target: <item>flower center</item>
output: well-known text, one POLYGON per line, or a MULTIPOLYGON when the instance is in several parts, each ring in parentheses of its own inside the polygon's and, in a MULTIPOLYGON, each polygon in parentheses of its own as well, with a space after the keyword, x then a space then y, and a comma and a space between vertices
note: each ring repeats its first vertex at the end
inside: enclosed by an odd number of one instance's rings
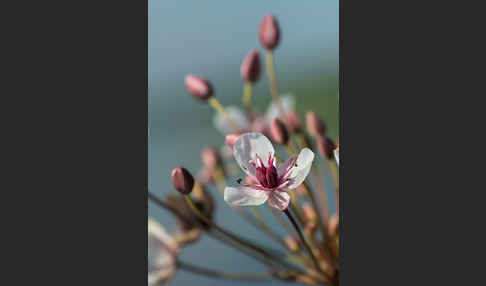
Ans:
POLYGON ((265 166, 261 158, 257 155, 258 163, 252 163, 256 170, 256 177, 260 184, 264 187, 270 189, 274 189, 279 186, 279 183, 277 170, 273 164, 275 159, 270 152, 267 166, 265 166))

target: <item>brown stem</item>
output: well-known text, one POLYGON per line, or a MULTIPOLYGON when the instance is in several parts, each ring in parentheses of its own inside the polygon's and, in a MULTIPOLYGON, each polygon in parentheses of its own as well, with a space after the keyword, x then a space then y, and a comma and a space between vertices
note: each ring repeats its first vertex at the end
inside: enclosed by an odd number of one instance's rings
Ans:
POLYGON ((295 220, 288 210, 289 209, 286 209, 282 212, 284 212, 296 230, 298 234, 300 239, 308 252, 313 262, 315 267, 318 272, 324 274, 327 278, 331 279, 328 274, 323 271, 320 266, 319 263, 313 253, 311 248, 308 244, 303 235, 300 229, 300 228, 295 220))

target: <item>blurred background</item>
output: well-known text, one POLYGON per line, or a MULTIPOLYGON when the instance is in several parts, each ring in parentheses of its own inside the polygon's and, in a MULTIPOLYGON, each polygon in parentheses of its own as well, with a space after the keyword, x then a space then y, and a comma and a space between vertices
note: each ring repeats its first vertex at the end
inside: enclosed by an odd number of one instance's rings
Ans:
MULTIPOLYGON (((329 137, 336 140, 338 136, 338 65, 339 59, 338 0, 318 1, 250 1, 148 0, 148 65, 149 129, 148 182, 150 191, 161 197, 174 192, 170 179, 171 169, 183 165, 195 175, 201 166, 200 151, 207 146, 221 147, 224 143, 224 136, 213 127, 214 110, 208 105, 195 100, 185 92, 184 77, 189 72, 209 78, 215 89, 215 95, 223 105, 242 105, 242 84, 240 76, 240 65, 243 58, 250 49, 259 48, 262 65, 265 61, 263 50, 258 39, 258 29, 261 21, 266 14, 273 13, 279 22, 281 34, 280 44, 274 52, 277 80, 280 93, 294 93, 296 100, 296 109, 302 121, 307 110, 314 110, 327 124, 329 137)), ((204 235, 199 242, 183 249, 181 260, 228 272, 262 273, 266 270, 261 264, 234 250, 218 243, 204 235)), ((212 192, 216 200, 216 220, 220 225, 246 237, 277 249, 282 249, 242 219, 226 204, 215 188, 212 192)), ((245 285, 249 282, 216 280, 183 271, 179 271, 169 285, 245 285)), ((264 65, 260 79, 253 88, 252 102, 260 112, 264 112, 271 101, 264 65)), ((156 219, 169 230, 174 227, 175 221, 168 213, 149 201, 148 215, 156 219)), ((261 209, 276 231, 284 233, 266 209, 261 209)), ((276 281, 266 282, 252 282, 253 285, 282 285, 287 283, 276 281)), ((331 190, 329 174, 325 182, 331 190)), ((321 170, 326 173, 325 164, 321 164, 321 170)))

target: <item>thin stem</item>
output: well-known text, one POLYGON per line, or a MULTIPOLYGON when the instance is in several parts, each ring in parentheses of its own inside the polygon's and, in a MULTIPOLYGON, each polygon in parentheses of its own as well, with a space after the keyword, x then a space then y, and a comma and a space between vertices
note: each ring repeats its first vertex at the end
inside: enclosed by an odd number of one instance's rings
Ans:
POLYGON ((187 219, 181 215, 176 209, 169 205, 164 201, 158 198, 152 193, 149 190, 148 194, 148 198, 155 203, 161 207, 167 210, 182 220, 183 220, 187 219))
POLYGON ((228 279, 237 280, 249 280, 254 281, 267 280, 271 280, 275 278, 269 274, 258 274, 236 273, 227 273, 213 270, 194 265, 189 263, 184 262, 180 261, 177 261, 177 265, 180 269, 188 271, 197 274, 214 278, 228 279))
POLYGON ((245 82, 244 84, 243 99, 243 103, 246 108, 249 109, 251 105, 252 87, 252 83, 250 82, 245 82))
POLYGON ((339 180, 336 163, 334 160, 328 160, 329 165, 330 167, 331 173, 333 177, 335 194, 336 202, 336 212, 339 217, 339 180))
POLYGON ((284 264, 265 250, 247 241, 242 239, 228 231, 222 228, 217 225, 211 220, 206 217, 196 206, 192 200, 189 195, 185 195, 186 200, 191 208, 199 217, 201 219, 213 228, 217 230, 235 242, 240 244, 254 251, 259 253, 269 260, 275 261, 282 265, 288 266, 288 264, 284 264))
POLYGON ((279 117, 286 122, 286 120, 283 108, 280 102, 276 79, 274 67, 274 63, 273 54, 271 50, 267 50, 266 53, 266 65, 270 86, 271 96, 272 94, 273 99, 279 110, 280 115, 279 117))
MULTIPOLYGON (((255 218, 248 212, 244 209, 240 207, 235 206, 231 206, 239 215, 249 223, 259 230, 270 236, 273 239, 285 246, 285 244, 281 238, 276 234, 272 231, 262 218, 260 213, 256 207, 253 207, 253 212, 254 210, 255 218)), ((224 175, 223 167, 216 167, 213 171, 217 187, 222 195, 224 196, 224 189, 226 185, 226 179, 224 175)))
POLYGON ((314 266, 318 272, 322 273, 325 275, 330 279, 329 275, 322 270, 317 259, 314 255, 311 248, 308 244, 303 235, 297 223, 293 217, 288 210, 289 209, 285 209, 284 212, 288 218, 291 222, 298 234, 300 239, 304 245, 310 256, 314 264, 314 266))
POLYGON ((235 132, 239 133, 240 132, 240 128, 239 127, 232 119, 227 111, 221 103, 213 96, 208 99, 209 104, 218 112, 223 115, 230 124, 235 131, 235 132))

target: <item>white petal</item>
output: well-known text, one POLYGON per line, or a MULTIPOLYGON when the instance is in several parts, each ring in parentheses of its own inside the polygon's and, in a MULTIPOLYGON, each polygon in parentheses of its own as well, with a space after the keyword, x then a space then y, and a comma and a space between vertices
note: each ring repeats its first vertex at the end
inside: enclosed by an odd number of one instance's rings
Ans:
MULTIPOLYGON (((280 96, 280 103, 285 113, 296 110, 295 109, 295 97, 291 94, 285 94, 280 96)), ((272 122, 279 114, 279 110, 277 105, 272 101, 272 102, 268 108, 265 116, 267 121, 268 122, 272 122)))
POLYGON ((286 209, 288 206, 290 201, 290 197, 288 193, 281 191, 276 190, 276 191, 271 192, 271 193, 268 200, 268 204, 273 207, 282 211, 286 209))
POLYGON ((149 272, 148 275, 148 284, 149 286, 162 284, 166 283, 171 279, 172 279, 175 273, 176 269, 175 264, 169 267, 159 268, 149 272))
POLYGON ((338 148, 334 150, 334 153, 335 159, 338 165, 339 165, 339 148, 338 148))
POLYGON ((274 155, 274 148, 269 139, 260 133, 247 133, 240 136, 237 140, 234 145, 233 150, 234 157, 241 168, 248 174, 255 176, 256 172, 255 168, 250 164, 250 161, 256 161, 257 157, 257 153, 261 158, 266 165, 269 158, 269 154, 274 155))
POLYGON ((290 165, 294 163, 295 159, 295 155, 290 157, 283 163, 278 165, 277 169, 277 173, 279 177, 286 171, 289 166, 290 165))
POLYGON ((148 236, 160 241, 160 242, 165 244, 170 247, 177 247, 177 243, 173 237, 165 230, 165 228, 152 218, 148 218, 148 236))
MULTIPOLYGON (((235 106, 229 106, 225 108, 229 114, 230 118, 238 125, 241 130, 249 130, 249 124, 248 120, 243 111, 239 107, 235 106)), ((233 127, 223 115, 218 112, 213 116, 213 124, 217 130, 224 134, 233 133, 237 131, 233 127)))
POLYGON ((249 187, 240 186, 236 188, 232 187, 226 187, 224 191, 224 199, 228 204, 238 206, 246 206, 250 205, 253 206, 257 206, 263 204, 268 198, 269 192, 267 191, 256 190, 249 187))
POLYGON ((291 182, 287 188, 288 189, 295 189, 304 181, 308 174, 312 166, 312 163, 315 156, 313 152, 307 148, 303 148, 300 152, 296 161, 297 166, 292 168, 289 178, 291 182))
POLYGON ((162 226, 153 219, 149 218, 148 221, 148 261, 149 267, 155 267, 165 265, 169 265, 173 259, 173 255, 168 250, 168 248, 173 249, 173 253, 177 253, 177 242, 166 231, 162 226))

